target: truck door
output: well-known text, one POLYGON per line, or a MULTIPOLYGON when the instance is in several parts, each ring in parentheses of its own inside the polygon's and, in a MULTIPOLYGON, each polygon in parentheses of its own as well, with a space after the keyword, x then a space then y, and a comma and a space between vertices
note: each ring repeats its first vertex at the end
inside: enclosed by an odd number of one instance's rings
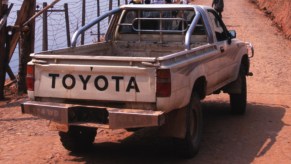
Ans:
POLYGON ((216 64, 218 64, 217 67, 217 71, 218 79, 217 79, 220 84, 230 80, 234 72, 236 64, 235 62, 236 52, 235 44, 231 44, 230 40, 229 39, 230 36, 228 31, 222 20, 214 10, 208 10, 209 20, 210 18, 210 23, 212 27, 213 33, 216 39, 216 41, 214 41, 215 46, 216 45, 218 61, 216 64))

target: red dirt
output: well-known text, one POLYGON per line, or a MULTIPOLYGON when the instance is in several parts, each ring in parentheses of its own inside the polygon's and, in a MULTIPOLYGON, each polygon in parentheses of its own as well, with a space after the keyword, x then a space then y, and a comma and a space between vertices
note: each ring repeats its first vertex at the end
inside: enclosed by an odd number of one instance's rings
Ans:
MULTIPOLYGON (((0 163, 237 163, 291 163, 291 106, 291 41, 285 39, 283 33, 275 27, 270 19, 249 0, 234 0, 225 2, 225 10, 222 16, 229 29, 236 29, 238 38, 254 43, 255 56, 252 60, 251 69, 255 76, 248 78, 248 108, 245 116, 234 116, 229 113, 228 95, 213 95, 203 101, 204 129, 200 153, 192 159, 184 160, 177 157, 170 141, 156 136, 156 129, 147 129, 134 133, 123 130, 99 130, 95 141, 94 148, 90 153, 78 154, 70 153, 61 146, 57 132, 49 131, 46 126, 49 122, 27 115, 21 115, 20 104, 26 98, 13 96, 13 98, 0 102, 0 163)), ((211 0, 195 0, 195 4, 211 5, 211 0)))
POLYGON ((286 35, 287 38, 291 39, 291 1, 289 0, 250 0, 252 1, 258 4, 258 5, 266 14, 272 18, 279 28, 281 28, 286 35))

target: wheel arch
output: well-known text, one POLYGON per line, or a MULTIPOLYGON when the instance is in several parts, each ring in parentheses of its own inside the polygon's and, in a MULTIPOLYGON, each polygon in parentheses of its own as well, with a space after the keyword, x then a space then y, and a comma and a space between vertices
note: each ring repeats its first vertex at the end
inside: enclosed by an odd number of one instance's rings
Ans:
POLYGON ((247 54, 245 54, 244 56, 243 54, 241 61, 239 69, 243 64, 245 71, 244 69, 246 75, 249 71, 250 65, 249 59, 247 54))
POLYGON ((193 86, 192 93, 197 92, 198 95, 200 99, 204 99, 206 96, 206 90, 207 82, 205 76, 200 76, 202 77, 197 78, 194 83, 193 86))
POLYGON ((237 67, 236 73, 235 76, 235 80, 228 84, 222 88, 223 92, 231 94, 236 94, 241 92, 241 84, 240 80, 237 80, 240 75, 248 76, 246 75, 249 73, 249 69, 250 65, 248 55, 246 54, 242 56, 240 64, 237 67))

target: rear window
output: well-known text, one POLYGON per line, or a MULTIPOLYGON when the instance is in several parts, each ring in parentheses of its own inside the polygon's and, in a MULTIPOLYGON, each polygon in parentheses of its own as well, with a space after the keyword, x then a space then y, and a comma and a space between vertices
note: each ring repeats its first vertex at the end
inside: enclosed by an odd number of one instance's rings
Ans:
MULTIPOLYGON (((159 32, 168 33, 183 33, 187 31, 192 21, 195 16, 195 14, 194 10, 175 10, 171 9, 173 10, 142 10, 144 11, 138 10, 128 10, 124 11, 122 19, 119 25, 119 30, 118 28, 119 33, 127 34, 140 33, 161 33, 159 32)), ((202 21, 201 24, 203 24, 202 21)))

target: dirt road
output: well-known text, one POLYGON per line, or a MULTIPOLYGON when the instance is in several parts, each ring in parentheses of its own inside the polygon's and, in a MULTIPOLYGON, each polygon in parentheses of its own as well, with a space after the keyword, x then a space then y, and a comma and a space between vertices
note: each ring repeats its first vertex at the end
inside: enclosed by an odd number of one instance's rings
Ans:
MULTIPOLYGON (((5 102, 0 102, 0 163, 225 163, 291 163, 291 57, 291 42, 284 39, 283 35, 273 26, 271 21, 248 0, 225 1, 225 10, 222 16, 229 29, 235 29, 239 38, 253 43, 255 48, 255 56, 252 60, 252 70, 254 76, 248 78, 248 108, 245 116, 234 116, 229 113, 228 95, 211 96, 203 102, 204 127, 203 138, 199 154, 194 159, 184 160, 177 157, 170 141, 158 138, 155 134, 155 129, 150 129, 134 133, 118 130, 114 131, 106 130, 100 130, 95 140, 94 148, 91 153, 81 154, 73 154, 67 151, 61 146, 57 132, 48 131, 46 127, 47 121, 35 118, 28 115, 21 115, 19 105, 24 99, 12 99, 5 102)), ((211 0, 196 0, 195 4, 211 5, 211 0)))

